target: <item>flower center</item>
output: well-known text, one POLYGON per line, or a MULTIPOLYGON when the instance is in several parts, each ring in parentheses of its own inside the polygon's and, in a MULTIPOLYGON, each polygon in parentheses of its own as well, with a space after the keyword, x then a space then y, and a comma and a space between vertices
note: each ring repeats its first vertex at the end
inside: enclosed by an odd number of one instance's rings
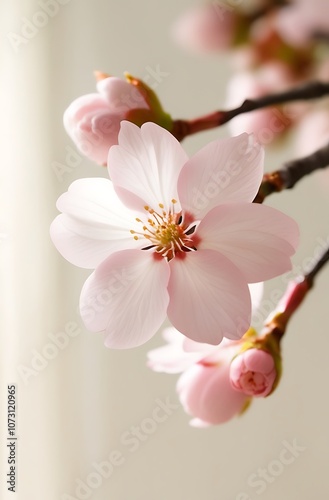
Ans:
POLYGON ((164 205, 160 203, 159 206, 160 210, 156 211, 148 206, 143 207, 147 213, 147 223, 136 217, 136 221, 142 224, 142 232, 137 232, 131 229, 131 233, 136 240, 142 237, 148 240, 151 244, 142 249, 147 250, 152 249, 159 254, 164 257, 169 261, 180 252, 187 252, 196 250, 191 236, 194 232, 195 228, 188 221, 184 221, 184 217, 182 212, 175 213, 175 205, 177 201, 172 199, 172 205, 167 213, 164 209, 164 205))
POLYGON ((266 378, 260 373, 252 371, 247 371, 241 376, 240 381, 241 386, 247 394, 252 395, 256 395, 264 391, 266 387, 266 378))

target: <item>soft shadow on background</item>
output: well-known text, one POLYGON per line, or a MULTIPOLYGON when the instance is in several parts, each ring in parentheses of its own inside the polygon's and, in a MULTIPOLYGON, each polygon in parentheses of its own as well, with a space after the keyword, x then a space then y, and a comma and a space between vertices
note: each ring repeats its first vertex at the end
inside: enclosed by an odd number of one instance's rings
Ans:
MULTIPOLYGON (((66 0, 48 23, 15 50, 7 35, 11 32, 20 33, 24 22, 31 19, 40 8, 38 0, 15 2, 4 0, 1 4, 1 113, 2 117, 0 245, 1 263, 1 330, 3 338, 1 353, 1 498, 17 498, 21 500, 70 500, 75 499, 110 500, 255 500, 306 500, 326 497, 329 491, 327 480, 328 448, 328 294, 329 268, 323 271, 307 300, 292 322, 284 345, 284 374, 279 389, 271 398, 254 402, 247 414, 222 426, 201 430, 188 426, 189 418, 177 404, 174 376, 152 373, 145 365, 147 351, 163 343, 160 334, 145 346, 129 351, 110 351, 103 346, 103 336, 85 331, 77 311, 80 289, 89 272, 73 267, 58 254, 49 239, 49 225, 57 213, 55 206, 57 198, 76 178, 106 176, 106 171, 80 156, 70 171, 60 178, 56 174, 56 163, 67 165, 69 154, 77 150, 63 129, 62 114, 72 100, 83 94, 94 92, 93 70, 97 69, 120 77, 126 70, 153 85, 167 111, 177 118, 197 116, 223 106, 225 84, 229 76, 226 57, 216 56, 202 58, 185 54, 170 40, 169 27, 179 13, 191 5, 191 1, 125 0, 66 0), (6 388, 9 383, 17 383, 18 478, 16 495, 6 490, 6 388), (276 465, 286 444, 297 447, 294 460, 282 467, 276 465), (154 427, 150 422, 153 409, 166 404, 165 419, 154 427), (115 464, 98 485, 96 471, 104 459, 115 464), (72 334, 64 347, 54 348, 54 339, 63 331, 72 334), (80 485, 93 476, 96 486, 89 490, 80 485), (142 425, 150 431, 136 438, 136 428, 142 425), (265 477, 269 467, 273 473, 265 477)), ((296 219, 301 227, 301 245, 294 261, 297 266, 304 265, 329 234, 326 218, 328 212, 329 172, 322 172, 304 180, 292 191, 272 196, 267 203, 281 209, 296 219)), ((228 128, 191 137, 183 143, 190 154, 214 138, 228 135, 228 128)), ((287 143, 279 149, 266 150, 266 168, 271 171, 292 155, 287 143)), ((281 278, 267 284, 265 299, 269 300, 271 290, 285 287, 281 278)))

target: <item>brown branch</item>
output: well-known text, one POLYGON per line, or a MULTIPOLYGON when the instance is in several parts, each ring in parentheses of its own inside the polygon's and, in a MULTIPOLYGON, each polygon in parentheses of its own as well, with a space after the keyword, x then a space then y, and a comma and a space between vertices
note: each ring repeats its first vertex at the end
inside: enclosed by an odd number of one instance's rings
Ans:
POLYGON ((255 99, 247 99, 238 107, 226 111, 220 110, 205 116, 191 120, 175 120, 171 132, 178 140, 182 140, 187 136, 202 131, 214 128, 223 125, 235 117, 244 113, 250 112, 271 106, 295 101, 315 99, 320 98, 329 94, 329 83, 317 81, 312 81, 284 92, 269 95, 255 99))
POLYGON ((278 192, 284 189, 290 189, 294 187, 296 183, 304 177, 319 169, 329 166, 329 142, 328 144, 308 156, 290 161, 284 164, 282 168, 270 174, 265 174, 257 195, 254 201, 256 203, 261 203, 264 201, 265 197, 274 192, 278 192))

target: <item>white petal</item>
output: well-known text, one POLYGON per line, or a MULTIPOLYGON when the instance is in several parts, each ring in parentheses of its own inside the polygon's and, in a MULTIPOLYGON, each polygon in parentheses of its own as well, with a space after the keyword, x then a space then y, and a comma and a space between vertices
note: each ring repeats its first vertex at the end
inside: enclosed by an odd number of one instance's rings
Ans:
POLYGON ((88 268, 94 268, 107 257, 118 250, 145 246, 145 240, 135 240, 129 230, 140 230, 140 226, 134 218, 134 214, 121 203, 115 192, 111 181, 101 178, 81 179, 71 184, 68 191, 58 199, 57 206, 63 213, 56 218, 51 227, 50 233, 55 246, 66 259, 77 266, 88 268))
POLYGON ((178 373, 185 370, 203 358, 216 347, 194 342, 183 335, 176 329, 171 327, 164 330, 163 337, 167 340, 168 344, 150 351, 147 355, 148 357, 148 366, 155 371, 169 373, 178 373))
POLYGON ((145 205, 150 206, 156 211, 159 207, 159 203, 163 204, 166 210, 170 208, 172 199, 178 200, 177 187, 177 180, 181 169, 188 158, 178 141, 166 130, 153 123, 146 123, 140 128, 129 122, 123 121, 119 135, 119 145, 111 148, 109 152, 108 163, 109 174, 120 197, 127 206, 134 209, 143 211, 145 205))
POLYGON ((252 306, 252 312, 255 313, 259 307, 261 303, 263 297, 264 289, 264 284, 263 282, 259 282, 257 283, 253 283, 248 285, 251 298, 252 306))
POLYGON ((249 291, 246 280, 237 268, 227 259, 218 253, 210 250, 202 250, 194 252, 189 252, 184 259, 176 257, 170 261, 171 274, 168 288, 170 297, 170 303, 168 309, 168 316, 173 325, 186 336, 196 341, 215 345, 220 343, 223 337, 238 339, 246 332, 250 325, 251 304, 249 291))
POLYGON ((170 271, 167 262, 163 259, 155 260, 152 253, 140 250, 127 250, 114 253, 104 261, 87 280, 81 292, 80 307, 82 318, 87 328, 94 332, 106 331, 107 336, 105 342, 105 346, 121 349, 139 346, 149 340, 160 327, 166 316, 167 306, 169 301, 167 286, 170 271))
POLYGON ((190 420, 189 424, 193 427, 203 429, 210 427, 212 424, 206 422, 202 420, 197 418, 194 418, 190 420))
POLYGON ((193 214, 195 218, 199 219, 216 206, 223 203, 240 202, 250 202, 255 198, 263 176, 263 149, 258 145, 251 145, 251 136, 243 134, 237 137, 217 140, 207 145, 192 157, 184 166, 178 180, 178 193, 183 209, 193 214))
POLYGON ((294 254, 299 238, 298 226, 294 220, 279 211, 264 205, 239 203, 225 205, 215 208, 201 221, 197 229, 197 235, 201 240, 197 248, 216 250, 232 261, 243 273, 249 283, 267 280, 283 273, 291 269, 290 256, 294 254))

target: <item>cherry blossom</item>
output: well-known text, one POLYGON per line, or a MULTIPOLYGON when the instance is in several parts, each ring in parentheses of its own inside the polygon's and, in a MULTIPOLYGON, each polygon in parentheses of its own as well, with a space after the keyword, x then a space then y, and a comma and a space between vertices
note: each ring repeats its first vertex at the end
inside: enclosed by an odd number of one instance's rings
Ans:
POLYGON ((95 332, 106 331, 106 346, 118 348, 128 348, 143 344, 153 336, 167 317, 178 330, 193 340, 215 345, 220 343, 223 337, 235 340, 241 338, 250 325, 251 305, 248 284, 269 279, 291 269, 290 256, 294 253, 298 240, 298 227, 291 218, 272 208, 252 203, 257 192, 263 175, 263 152, 261 147, 252 143, 248 134, 212 142, 189 159, 178 141, 166 130, 153 123, 146 123, 140 128, 130 122, 122 122, 118 144, 109 150, 108 167, 111 180, 100 178, 76 180, 58 200, 57 206, 61 213, 52 224, 51 235, 55 245, 65 258, 76 265, 94 270, 83 287, 80 302, 81 314, 87 328, 95 332))

